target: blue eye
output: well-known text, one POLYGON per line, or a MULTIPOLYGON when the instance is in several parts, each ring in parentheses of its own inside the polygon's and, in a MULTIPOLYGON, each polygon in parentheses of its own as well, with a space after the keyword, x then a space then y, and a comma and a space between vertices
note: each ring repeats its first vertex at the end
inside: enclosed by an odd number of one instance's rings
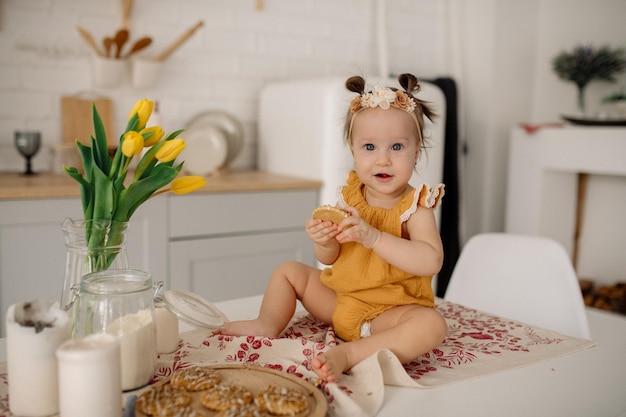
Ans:
POLYGON ((392 146, 392 150, 397 151, 401 150, 403 147, 403 145, 398 143, 397 143, 393 145, 392 146))
POLYGON ((364 144, 364 149, 368 151, 373 151, 375 148, 376 147, 372 144, 366 144, 365 146, 364 144))

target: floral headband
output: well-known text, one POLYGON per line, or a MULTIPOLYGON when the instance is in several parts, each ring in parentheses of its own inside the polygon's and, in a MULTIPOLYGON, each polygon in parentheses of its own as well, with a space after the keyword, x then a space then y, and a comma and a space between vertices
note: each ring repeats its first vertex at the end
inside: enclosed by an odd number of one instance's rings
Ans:
POLYGON ((392 107, 402 110, 411 115, 416 124, 419 136, 421 142, 422 136, 421 127, 414 112, 416 107, 415 99, 409 96, 406 92, 399 90, 394 91, 389 88, 375 85, 371 92, 365 92, 353 99, 350 104, 350 113, 352 114, 348 133, 348 140, 351 140, 351 133, 355 116, 360 112, 368 108, 374 108, 379 107, 386 110, 392 107))
POLYGON ((361 94, 353 99, 350 105, 350 109, 351 113, 355 113, 366 108, 372 108, 379 107, 383 109, 389 109, 391 106, 405 111, 409 113, 413 113, 416 107, 415 100, 404 92, 399 90, 395 91, 378 85, 376 85, 371 92, 361 94))

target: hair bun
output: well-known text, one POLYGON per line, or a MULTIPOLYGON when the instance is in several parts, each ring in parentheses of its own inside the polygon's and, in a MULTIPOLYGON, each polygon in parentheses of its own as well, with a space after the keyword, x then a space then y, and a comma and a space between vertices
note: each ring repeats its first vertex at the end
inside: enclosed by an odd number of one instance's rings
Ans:
POLYGON ((347 80, 345 85, 348 90, 359 94, 363 94, 364 93, 365 85, 365 80, 360 76, 352 76, 347 80))
POLYGON ((413 75, 409 73, 404 73, 399 75, 398 80, 400 84, 405 91, 409 93, 415 93, 419 92, 421 88, 418 79, 413 75))

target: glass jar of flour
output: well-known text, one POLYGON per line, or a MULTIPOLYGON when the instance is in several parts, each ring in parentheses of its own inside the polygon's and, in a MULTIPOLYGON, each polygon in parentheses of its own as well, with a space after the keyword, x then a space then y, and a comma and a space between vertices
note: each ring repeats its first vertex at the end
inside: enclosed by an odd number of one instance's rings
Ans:
POLYGON ((162 283, 153 284, 152 277, 148 272, 129 269, 97 271, 86 275, 81 280, 74 320, 73 339, 79 339, 94 333, 108 333, 118 337, 120 344, 122 390, 127 391, 141 387, 150 382, 156 368, 157 352, 154 296, 160 291, 162 283))

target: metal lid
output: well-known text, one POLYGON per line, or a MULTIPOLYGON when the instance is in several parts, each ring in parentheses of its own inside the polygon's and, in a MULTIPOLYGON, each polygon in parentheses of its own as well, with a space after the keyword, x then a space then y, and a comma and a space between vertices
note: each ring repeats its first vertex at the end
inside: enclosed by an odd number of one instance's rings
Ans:
POLYGON ((218 308, 198 295, 184 290, 177 289, 175 290, 168 290, 163 293, 163 302, 168 310, 170 311, 180 319, 195 327, 197 327, 214 330, 222 326, 228 319, 218 308))

